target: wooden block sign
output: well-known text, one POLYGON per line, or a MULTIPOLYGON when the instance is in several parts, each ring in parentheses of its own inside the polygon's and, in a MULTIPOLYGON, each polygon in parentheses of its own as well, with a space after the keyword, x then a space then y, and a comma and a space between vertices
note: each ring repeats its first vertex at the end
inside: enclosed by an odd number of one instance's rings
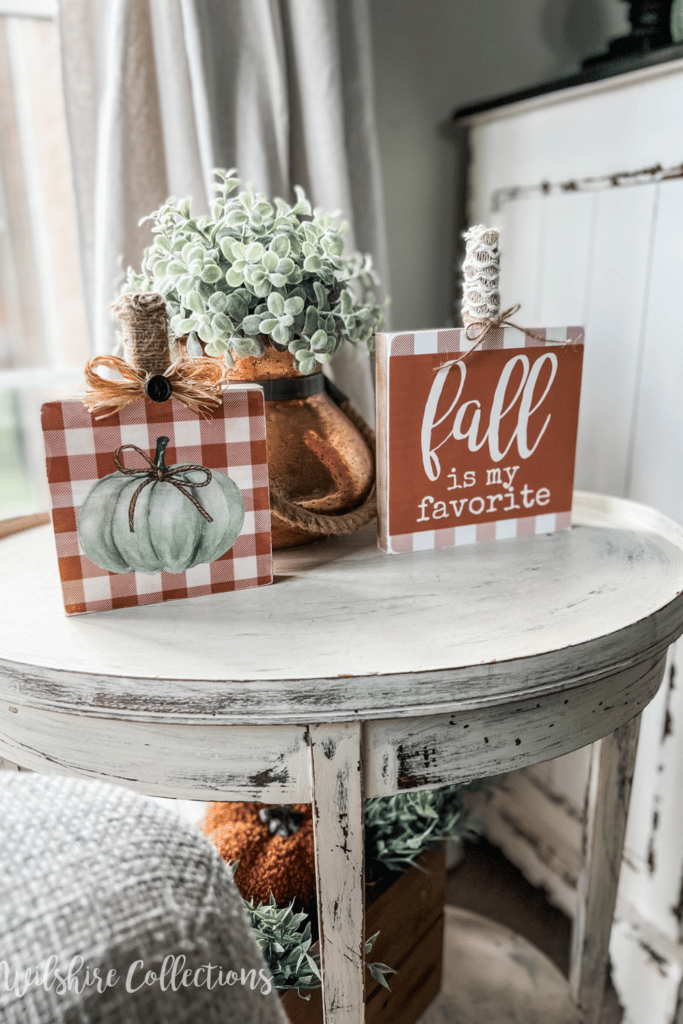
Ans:
POLYGON ((583 328, 535 329, 532 335, 510 326, 492 329, 475 352, 463 329, 377 335, 379 545, 390 554, 550 532, 570 526, 584 336, 583 328))
POLYGON ((113 415, 95 416, 78 400, 46 403, 41 410, 60 576, 66 614, 99 611, 234 590, 272 583, 271 536, 263 391, 258 386, 229 386, 216 410, 201 416, 173 398, 166 401, 137 401, 113 415))

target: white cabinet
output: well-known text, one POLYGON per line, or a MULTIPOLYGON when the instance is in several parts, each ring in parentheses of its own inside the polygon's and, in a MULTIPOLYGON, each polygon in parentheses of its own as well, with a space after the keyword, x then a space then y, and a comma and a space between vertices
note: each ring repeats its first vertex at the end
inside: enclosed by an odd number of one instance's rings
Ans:
MULTIPOLYGON (((683 60, 678 60, 467 116, 470 151, 468 220, 498 226, 501 231, 501 293, 503 308, 522 303, 516 321, 531 326, 577 323, 587 327, 575 486, 641 500, 683 523, 683 131, 683 60), (622 175, 644 170, 637 178, 622 175)), ((679 1024, 683 1016, 683 647, 671 652, 668 681, 644 716, 620 889, 620 920, 612 945, 614 981, 626 1011, 625 1024, 679 1024)), ((488 833, 535 883, 545 884, 554 900, 572 913, 586 775, 586 758, 581 752, 508 777, 485 812, 488 833)))

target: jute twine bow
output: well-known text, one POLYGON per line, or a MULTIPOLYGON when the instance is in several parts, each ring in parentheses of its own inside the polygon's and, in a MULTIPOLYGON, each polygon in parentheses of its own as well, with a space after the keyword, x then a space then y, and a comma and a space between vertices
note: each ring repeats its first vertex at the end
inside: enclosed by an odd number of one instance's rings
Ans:
POLYGON ((124 359, 111 355, 96 356, 87 363, 85 371, 86 381, 90 390, 81 399, 90 412, 111 415, 119 412, 130 404, 145 399, 147 383, 155 376, 164 377, 170 386, 172 396, 194 412, 208 413, 212 408, 221 404, 226 371, 224 363, 218 360, 184 358, 171 361, 169 345, 169 324, 165 298, 155 293, 140 293, 122 296, 113 306, 121 325, 124 359), (102 366, 117 371, 124 380, 106 380, 95 371, 102 366))
POLYGON ((208 523, 214 522, 212 518, 201 505, 194 495, 187 491, 187 487, 194 489, 207 486, 212 481, 212 472, 207 468, 199 465, 189 464, 178 465, 173 467, 159 466, 140 448, 132 444, 126 444, 117 448, 113 455, 113 459, 118 471, 125 475, 138 476, 144 472, 145 478, 135 491, 131 499, 128 518, 130 532, 134 532, 134 514, 137 501, 140 494, 145 487, 154 482, 170 483, 188 498, 208 523), (121 460, 121 453, 126 449, 133 450, 139 454, 149 466, 149 470, 130 468, 126 468, 121 460), (174 478, 188 471, 196 471, 204 473, 206 477, 204 481, 194 482, 183 479, 182 483, 174 478))
MULTIPOLYGON (((112 355, 94 356, 87 364, 85 370, 86 383, 91 390, 82 397, 82 401, 91 412, 108 416, 119 412, 128 405, 146 398, 145 386, 154 374, 136 369, 120 358, 112 355), (124 380, 106 380, 95 371, 100 366, 105 366, 118 372, 124 380)), ((188 408, 196 412, 207 412, 221 403, 225 376, 223 364, 216 360, 183 358, 174 361, 162 371, 162 375, 168 380, 174 397, 188 408)))
POLYGON ((462 361, 481 346, 491 330, 507 326, 512 327, 526 335, 544 343, 546 339, 533 331, 513 323, 510 318, 516 314, 521 308, 521 304, 516 304, 496 316, 479 319, 470 319, 465 329, 465 338, 473 344, 456 358, 443 363, 436 367, 435 372, 444 367, 454 365, 462 361), (469 333, 474 329, 474 334, 469 333))

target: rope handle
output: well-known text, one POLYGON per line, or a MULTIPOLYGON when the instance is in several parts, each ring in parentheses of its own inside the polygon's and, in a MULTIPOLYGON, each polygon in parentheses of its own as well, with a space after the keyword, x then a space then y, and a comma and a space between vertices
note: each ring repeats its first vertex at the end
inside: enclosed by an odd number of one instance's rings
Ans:
MULTIPOLYGON (((320 536, 335 535, 342 535, 354 532, 373 520, 377 515, 376 483, 373 482, 372 488, 362 504, 356 509, 340 515, 317 513, 289 500, 271 484, 270 491, 271 510, 289 525, 320 536)), ((349 400, 347 399, 337 404, 341 410, 353 424, 363 437, 375 458, 376 452, 376 439, 374 431, 354 408, 349 400)))

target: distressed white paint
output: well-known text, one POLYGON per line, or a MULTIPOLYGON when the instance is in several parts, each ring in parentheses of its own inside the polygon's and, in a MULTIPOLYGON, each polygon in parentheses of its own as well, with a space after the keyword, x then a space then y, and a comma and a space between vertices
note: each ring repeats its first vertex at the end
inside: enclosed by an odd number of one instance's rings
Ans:
POLYGON ((509 186, 539 184, 544 181, 561 182, 577 177, 607 175, 656 165, 678 166, 682 160, 680 135, 670 113, 683 103, 683 59, 678 59, 576 88, 555 92, 476 115, 469 120, 471 161, 468 176, 471 223, 488 222, 491 216, 491 199, 496 189, 509 186))
POLYGON ((585 820, 584 856, 577 889, 577 907, 573 924, 570 971, 570 981, 575 1000, 586 1016, 587 1024, 599 1024, 607 972, 610 934, 614 915, 633 771, 635 760, 640 719, 636 717, 609 735, 593 744, 587 793, 585 820))
POLYGON ((572 690, 564 690, 553 695, 511 700, 507 704, 462 711, 455 709, 450 714, 409 719, 372 720, 366 723, 364 734, 367 795, 389 795, 402 789, 431 788, 451 782, 462 782, 513 770, 588 744, 622 726, 642 710, 653 697, 661 681, 666 657, 660 656, 572 690))
POLYGON ((128 787, 150 795, 188 800, 208 800, 282 802, 311 802, 306 727, 289 725, 277 726, 243 725, 224 728, 204 725, 131 722, 86 717, 2 704, 0 708, 0 754, 28 769, 48 774, 85 776, 128 787))
POLYGON ((311 770, 318 908, 321 936, 321 958, 325 981, 323 992, 323 1014, 325 1024, 359 1024, 359 1008, 364 1004, 364 857, 363 788, 361 742, 361 723, 313 724, 310 729, 311 770))
POLYGON ((683 951, 680 944, 667 939, 630 905, 619 904, 610 946, 613 982, 626 1004, 626 1010, 622 1024, 643 1024, 652 1021, 673 1021, 680 1024, 681 1002, 680 994, 683 983, 683 951))
POLYGON ((683 530, 651 510, 599 496, 576 495, 575 530, 449 551, 417 552, 392 560, 375 548, 373 530, 278 555, 274 586, 250 591, 71 618, 63 616, 52 540, 48 527, 6 538, 0 549, 0 570, 10 585, 0 588, 0 617, 4 625, 0 659, 0 701, 109 719, 199 723, 308 722, 421 715, 485 706, 570 688, 661 654, 678 633, 683 602, 683 530))
MULTIPOLYGON (((316 854, 323 935, 326 1024, 356 1024, 363 994, 362 769, 367 766, 367 795, 417 789, 531 764, 599 738, 637 715, 655 693, 669 642, 683 631, 683 530, 653 511, 627 502, 582 495, 576 501, 576 527, 568 532, 465 551, 418 553, 395 561, 378 552, 371 532, 278 556, 279 580, 254 606, 248 592, 137 609, 72 620, 64 617, 57 587, 35 587, 51 554, 49 531, 40 527, 0 542, 0 612, 8 628, 1 640, 0 681, 0 754, 27 768, 103 778, 159 796, 199 799, 313 800, 316 808, 316 854)), ((590 849, 591 876, 605 877, 597 841, 590 849)), ((612 803, 608 775, 600 788, 605 816, 612 803)), ((606 915, 597 955, 603 956, 612 917, 606 915)), ((587 896, 587 920, 596 913, 587 896)))

